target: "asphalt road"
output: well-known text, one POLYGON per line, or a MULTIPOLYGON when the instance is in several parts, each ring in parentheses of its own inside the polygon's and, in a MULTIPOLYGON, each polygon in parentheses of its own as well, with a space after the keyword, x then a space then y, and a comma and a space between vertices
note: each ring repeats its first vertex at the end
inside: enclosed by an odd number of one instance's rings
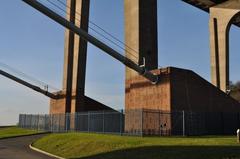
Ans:
POLYGON ((32 142, 44 136, 43 134, 41 135, 37 135, 21 137, 5 139, 0 139, 0 159, 55 159, 39 153, 30 149, 29 146, 32 142))

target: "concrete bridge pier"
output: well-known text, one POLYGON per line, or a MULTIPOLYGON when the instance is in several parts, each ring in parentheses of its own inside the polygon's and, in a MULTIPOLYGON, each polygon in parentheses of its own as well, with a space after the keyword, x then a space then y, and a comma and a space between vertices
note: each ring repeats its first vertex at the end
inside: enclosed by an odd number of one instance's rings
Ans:
MULTIPOLYGON (((145 64, 146 69, 153 70, 158 68, 158 47, 157 10, 157 0, 124 0, 125 26, 125 42, 127 46, 125 54, 128 58, 133 60, 139 65, 145 64)), ((138 73, 131 69, 126 67, 125 80, 125 109, 133 109, 131 102, 133 98, 131 91, 134 88, 131 88, 131 84, 135 82, 134 80, 138 73)))
MULTIPOLYGON (((62 94, 66 96, 62 99, 56 100, 50 100, 50 113, 66 113, 84 111, 85 109, 85 81, 86 71, 87 49, 87 41, 86 41, 67 29, 65 31, 64 61, 63 85, 62 94)), ((89 14, 90 0, 67 0, 67 6, 66 8, 68 13, 66 18, 70 21, 86 31, 88 31, 89 19, 89 14)))
POLYGON ((230 0, 223 3, 222 3, 210 8, 210 17, 209 24, 210 32, 211 64, 211 76, 212 84, 219 88, 223 91, 226 92, 228 88, 229 84, 229 33, 231 25, 232 24, 237 22, 240 15, 239 16, 240 10, 240 1, 238 0, 230 0))

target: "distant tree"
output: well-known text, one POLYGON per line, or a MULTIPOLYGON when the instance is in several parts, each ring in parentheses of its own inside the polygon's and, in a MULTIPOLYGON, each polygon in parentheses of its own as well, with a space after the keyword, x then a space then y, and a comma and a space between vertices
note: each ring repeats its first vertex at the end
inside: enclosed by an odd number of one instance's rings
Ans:
POLYGON ((240 102, 240 81, 238 81, 234 83, 231 81, 229 83, 229 92, 230 96, 234 98, 235 99, 240 102))
POLYGON ((231 80, 229 83, 228 89, 231 90, 235 89, 234 88, 234 84, 231 80))
POLYGON ((240 81, 238 81, 235 83, 235 87, 238 89, 240 89, 240 81))
POLYGON ((231 80, 229 83, 229 90, 233 91, 240 90, 240 81, 238 81, 235 83, 234 84, 231 80))

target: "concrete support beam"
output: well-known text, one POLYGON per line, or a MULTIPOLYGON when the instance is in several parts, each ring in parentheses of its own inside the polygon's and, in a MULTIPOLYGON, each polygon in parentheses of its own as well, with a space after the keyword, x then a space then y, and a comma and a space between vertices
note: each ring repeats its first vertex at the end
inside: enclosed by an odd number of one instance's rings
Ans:
MULTIPOLYGON (((73 68, 73 72, 72 89, 73 87, 72 96, 76 95, 76 99, 74 104, 73 102, 73 112, 85 111, 85 100, 84 102, 85 96, 85 87, 86 71, 87 51, 87 41, 86 41, 78 36, 75 36, 74 47, 74 53, 73 68)), ((90 0, 76 0, 76 15, 75 24, 80 27, 86 31, 88 31, 89 17, 90 0), (77 14, 81 12, 81 15, 77 14)))
MULTIPOLYGON (((125 42, 127 46, 126 49, 126 56, 134 61, 139 65, 143 65, 144 63, 143 59, 145 59, 145 67, 149 70, 158 69, 158 38, 157 29, 157 0, 124 0, 125 16, 125 42)), ((125 80, 125 109, 131 109, 132 107, 127 105, 134 99, 131 93, 131 84, 137 81, 133 80, 139 75, 136 72, 126 67, 125 80)))
MULTIPOLYGON (((65 111, 67 112, 71 112, 71 102, 72 86, 72 82, 73 64, 74 44, 74 33, 66 29, 65 32, 65 38, 64 57, 64 63, 63 82, 63 92, 67 93, 66 94, 65 107, 65 111)), ((66 15, 68 20, 74 23, 75 23, 75 0, 67 0, 67 6, 66 10, 68 14, 66 15)))
MULTIPOLYGON (((144 64, 143 58, 145 58, 145 65, 148 70, 152 70, 158 68, 158 57, 157 26, 157 0, 124 0, 125 14, 125 41, 127 46, 126 49, 126 56, 134 61, 140 65, 144 64)), ((137 75, 136 72, 126 67, 126 80, 127 80, 137 75)))
MULTIPOLYGON (((84 103, 85 83, 86 69, 87 47, 87 42, 67 29, 66 30, 65 35, 64 66, 63 87, 63 91, 66 92, 66 112, 72 112, 84 110, 84 103), (76 96, 75 100, 71 99, 76 96)), ((67 11, 71 15, 67 14, 67 19, 74 23, 78 26, 87 31, 88 31, 89 18, 89 14, 90 0, 67 0, 67 11)))
POLYGON ((226 2, 215 6, 211 8, 210 9, 210 18, 209 23, 210 33, 211 65, 211 76, 212 84, 219 88, 223 91, 225 92, 228 88, 227 88, 229 84, 229 33, 230 27, 234 20, 238 15, 240 11, 240 1, 238 0, 230 0, 226 2))

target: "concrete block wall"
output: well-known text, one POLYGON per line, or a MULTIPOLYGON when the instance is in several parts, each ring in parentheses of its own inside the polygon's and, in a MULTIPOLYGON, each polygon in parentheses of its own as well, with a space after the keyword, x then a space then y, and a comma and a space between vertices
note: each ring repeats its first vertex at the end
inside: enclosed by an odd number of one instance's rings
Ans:
MULTIPOLYGON (((198 75, 192 71, 173 67, 170 67, 162 69, 152 71, 159 76, 160 80, 157 85, 153 85, 143 77, 139 76, 136 76, 127 82, 126 89, 125 107, 126 111, 130 110, 139 109, 144 109, 162 111, 181 111, 206 112, 219 112, 227 113, 240 112, 240 103, 198 75)), ((155 132, 159 131, 159 117, 151 116, 148 115, 143 118, 142 125, 140 125, 143 131, 147 131, 151 130, 155 132)), ((133 128, 140 129, 135 125, 139 125, 138 117, 131 115, 127 116, 125 124, 126 131, 134 131, 133 128)), ((169 118, 164 119, 166 122, 167 128, 171 129, 171 126, 174 125, 176 120, 172 120, 171 116, 167 117, 169 118)), ((218 124, 217 121, 213 123, 209 122, 208 126, 212 124, 212 126, 218 124)), ((228 119, 228 122, 233 123, 238 121, 228 119)))
POLYGON ((147 109, 160 110, 164 110, 169 111, 171 103, 170 102, 170 77, 169 70, 168 68, 166 69, 154 70, 153 72, 159 76, 161 80, 157 85, 154 85, 143 77, 139 75, 138 75, 133 78, 128 80, 126 85, 125 94, 125 108, 126 110, 131 109, 147 109))

